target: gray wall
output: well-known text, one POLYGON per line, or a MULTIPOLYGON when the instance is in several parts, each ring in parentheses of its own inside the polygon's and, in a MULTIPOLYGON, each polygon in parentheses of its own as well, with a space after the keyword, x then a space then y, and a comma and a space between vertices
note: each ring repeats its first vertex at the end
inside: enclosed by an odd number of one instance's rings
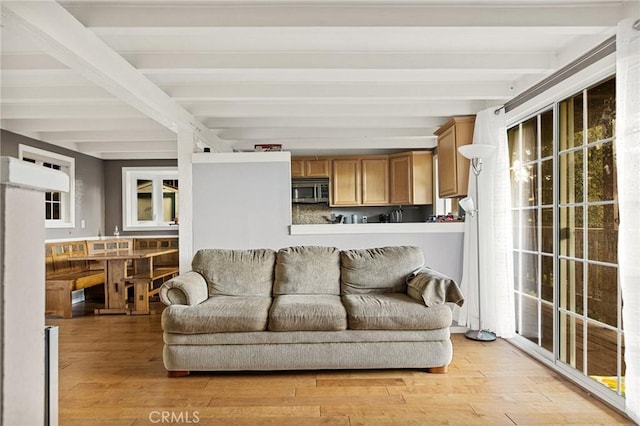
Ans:
MULTIPOLYGON (((75 158, 75 185, 76 189, 75 208, 75 228, 47 228, 45 232, 46 239, 91 237, 103 233, 105 224, 104 211, 105 180, 102 160, 4 130, 0 130, 0 155, 18 158, 18 145, 23 144, 70 157, 75 158), (86 224, 85 228, 81 229, 81 222, 83 218, 86 224)), ((42 211, 44 215, 44 205, 42 211)))
POLYGON ((104 160, 104 179, 108 184, 105 189, 105 217, 106 235, 111 235, 116 225, 118 226, 122 235, 146 235, 150 234, 157 235, 178 235, 178 230, 160 231, 122 231, 123 227, 122 214, 122 167, 173 167, 177 166, 177 160, 104 160))
POLYGON ((338 235, 289 235, 290 213, 289 162, 271 162, 267 163, 217 163, 193 165, 193 244, 194 252, 201 248, 225 248, 232 249, 255 248, 278 248, 299 245, 311 245, 334 246, 342 249, 353 248, 367 248, 392 245, 415 245, 421 247, 425 254, 427 265, 460 280, 462 272, 462 258, 463 234, 450 233, 444 234, 425 233, 419 234, 360 234, 338 235))
MULTIPOLYGON (((76 224, 75 228, 46 229, 45 239, 94 237, 100 235, 111 235, 116 224, 122 231, 122 167, 134 167, 177 166, 177 160, 131 160, 127 161, 103 160, 10 132, 5 130, 1 130, 0 149, 0 155, 18 158, 18 145, 23 144, 71 157, 75 159, 75 181, 76 189, 75 212, 76 224), (85 220, 86 225, 83 230, 80 226, 81 219, 85 220)), ((159 231, 121 232, 121 235, 143 235, 151 233, 155 235, 177 235, 177 230, 172 231, 159 231)))

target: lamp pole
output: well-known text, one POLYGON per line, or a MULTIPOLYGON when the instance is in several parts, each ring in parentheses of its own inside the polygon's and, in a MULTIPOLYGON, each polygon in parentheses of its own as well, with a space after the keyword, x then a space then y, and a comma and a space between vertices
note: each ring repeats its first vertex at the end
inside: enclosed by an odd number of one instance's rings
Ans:
POLYGON ((458 150, 462 155, 471 160, 472 171, 475 176, 475 188, 476 206, 473 212, 476 220, 476 247, 477 277, 478 315, 478 330, 469 330, 465 333, 465 337, 474 340, 487 342, 496 340, 496 335, 492 332, 483 329, 482 325, 481 290, 480 242, 479 198, 479 177, 482 170, 483 163, 482 159, 491 156, 496 149, 493 145, 472 144, 459 147, 458 150))
POLYGON ((476 211, 475 213, 476 225, 476 246, 477 284, 478 306, 478 317, 479 325, 478 330, 469 330, 465 333, 465 337, 473 340, 482 341, 494 341, 496 338, 495 334, 489 331, 483 330, 482 323, 481 281, 480 252, 480 241, 479 196, 479 184, 478 182, 480 173, 482 170, 482 158, 473 158, 471 160, 473 172, 475 176, 476 211))

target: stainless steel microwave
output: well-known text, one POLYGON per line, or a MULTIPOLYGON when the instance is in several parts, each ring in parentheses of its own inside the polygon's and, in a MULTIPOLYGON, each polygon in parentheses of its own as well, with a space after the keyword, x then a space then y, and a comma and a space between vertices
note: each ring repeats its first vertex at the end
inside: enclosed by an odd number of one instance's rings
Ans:
POLYGON ((329 179, 293 179, 292 184, 291 195, 293 203, 329 203, 329 179))

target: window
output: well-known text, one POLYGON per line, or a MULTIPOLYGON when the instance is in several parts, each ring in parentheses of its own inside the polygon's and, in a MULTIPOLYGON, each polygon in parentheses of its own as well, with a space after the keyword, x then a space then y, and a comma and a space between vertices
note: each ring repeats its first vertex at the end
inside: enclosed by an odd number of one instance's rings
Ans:
POLYGON ((178 172, 176 167, 124 167, 123 172, 123 218, 124 230, 138 230, 142 229, 149 230, 165 229, 176 224, 179 215, 178 208, 178 172))
POLYGON ((46 228, 71 228, 75 227, 75 160, 73 158, 50 152, 29 146, 21 144, 19 146, 19 159, 62 172, 69 176, 70 189, 69 192, 46 192, 44 205, 45 225, 46 228))
POLYGON ((514 262, 516 297, 516 310, 519 314, 516 323, 518 333, 538 345, 549 351, 553 351, 553 305, 554 301, 553 280, 553 137, 553 109, 548 109, 508 130, 508 138, 512 170, 512 187, 514 238, 514 262))
POLYGON ((562 100, 510 128, 508 134, 512 173, 511 180, 513 209, 515 294, 517 333, 547 353, 554 363, 575 370, 585 382, 594 381, 619 396, 624 396, 624 336, 621 317, 622 298, 619 289, 617 265, 618 215, 615 151, 615 79, 611 78, 562 100))

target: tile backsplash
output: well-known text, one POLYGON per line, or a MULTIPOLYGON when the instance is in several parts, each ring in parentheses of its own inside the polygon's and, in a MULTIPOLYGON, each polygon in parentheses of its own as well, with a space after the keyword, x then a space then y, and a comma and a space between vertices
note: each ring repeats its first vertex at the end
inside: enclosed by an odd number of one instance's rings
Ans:
MULTIPOLYGON (((292 224, 327 224, 331 223, 331 214, 339 215, 343 215, 347 217, 347 223, 350 223, 350 218, 352 214, 356 214, 360 223, 363 215, 367 215, 369 223, 375 223, 379 221, 378 214, 388 214, 393 210, 397 209, 399 206, 357 207, 352 207, 332 208, 325 204, 292 204, 292 224)), ((403 206, 403 222, 425 222, 432 211, 432 206, 403 206)))
POLYGON ((331 222, 331 217, 332 209, 326 204, 292 204, 292 224, 327 224, 331 222))

